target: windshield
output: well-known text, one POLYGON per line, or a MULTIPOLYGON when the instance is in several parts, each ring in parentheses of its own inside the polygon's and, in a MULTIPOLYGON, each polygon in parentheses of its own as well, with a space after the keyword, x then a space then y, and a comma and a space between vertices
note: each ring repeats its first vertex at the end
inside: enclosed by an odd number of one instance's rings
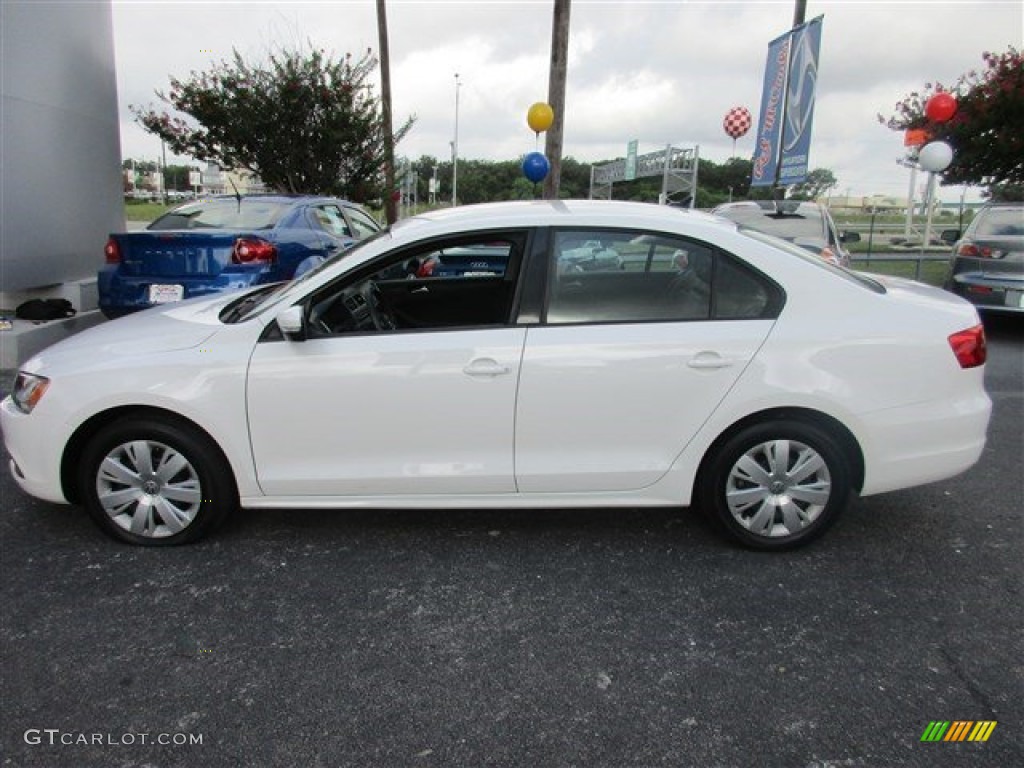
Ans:
POLYGON ((876 293, 886 293, 885 288, 879 283, 864 275, 841 266, 832 264, 802 248, 791 243, 784 239, 772 236, 755 229, 740 226, 738 230, 741 234, 797 257, 804 261, 817 267, 829 271, 870 290, 876 293))
POLYGON ((283 215, 293 204, 289 201, 273 201, 264 199, 244 197, 240 200, 233 198, 219 198, 194 202, 175 209, 158 218, 146 228, 152 230, 191 229, 197 228, 242 229, 256 230, 272 228, 283 215))

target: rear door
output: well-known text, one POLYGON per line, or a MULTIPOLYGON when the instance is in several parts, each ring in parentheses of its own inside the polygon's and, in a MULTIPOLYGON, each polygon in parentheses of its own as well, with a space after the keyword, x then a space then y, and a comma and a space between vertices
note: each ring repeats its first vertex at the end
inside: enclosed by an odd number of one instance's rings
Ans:
POLYGON ((560 231, 553 233, 546 306, 541 323, 528 329, 522 365, 516 415, 516 479, 520 492, 590 492, 635 490, 652 484, 661 478, 758 352, 784 302, 781 290, 773 282, 706 244, 647 232, 560 231), (576 271, 570 252, 578 243, 595 240, 619 253, 619 259, 607 259, 608 271, 576 271))

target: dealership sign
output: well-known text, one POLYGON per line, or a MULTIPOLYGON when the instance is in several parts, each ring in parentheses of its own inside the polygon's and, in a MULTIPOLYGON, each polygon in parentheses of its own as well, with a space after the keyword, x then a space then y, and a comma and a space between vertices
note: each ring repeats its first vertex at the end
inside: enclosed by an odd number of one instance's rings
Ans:
POLYGON ((811 131, 817 81, 818 59, 823 18, 819 17, 792 29, 769 43, 751 181, 752 186, 787 185, 802 182, 807 177, 811 131))

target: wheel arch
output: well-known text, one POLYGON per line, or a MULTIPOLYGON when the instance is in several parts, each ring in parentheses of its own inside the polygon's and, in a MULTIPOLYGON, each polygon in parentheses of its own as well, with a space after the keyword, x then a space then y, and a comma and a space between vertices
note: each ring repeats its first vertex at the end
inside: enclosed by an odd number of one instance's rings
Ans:
POLYGON ((841 421, 823 412, 807 408, 789 406, 766 409, 749 415, 735 422, 720 433, 703 454, 695 478, 695 488, 701 487, 703 475, 724 444, 740 431, 757 424, 777 420, 787 420, 815 426, 826 431, 835 438, 843 452, 850 460, 851 485, 859 493, 864 485, 865 465, 862 448, 854 435, 841 421))
POLYGON ((101 430, 111 424, 123 419, 143 417, 192 430, 209 442, 210 446, 216 450, 230 473, 230 481, 238 494, 238 485, 234 468, 217 441, 204 429, 193 421, 173 411, 153 406, 130 405, 111 408, 94 415, 81 424, 74 432, 68 440, 61 458, 60 471, 61 486, 65 498, 72 504, 81 504, 76 481, 76 476, 83 452, 91 439, 101 430))

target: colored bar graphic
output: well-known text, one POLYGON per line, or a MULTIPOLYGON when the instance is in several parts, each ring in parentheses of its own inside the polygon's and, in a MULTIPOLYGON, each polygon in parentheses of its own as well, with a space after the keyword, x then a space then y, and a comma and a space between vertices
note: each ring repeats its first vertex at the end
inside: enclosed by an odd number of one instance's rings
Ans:
POLYGON ((997 725, 997 721, 930 721, 921 736, 920 742, 961 742, 965 741, 984 742, 988 740, 997 725))
POLYGON ((969 729, 974 723, 971 721, 954 721, 944 740, 945 741, 963 741, 966 736, 969 729))

